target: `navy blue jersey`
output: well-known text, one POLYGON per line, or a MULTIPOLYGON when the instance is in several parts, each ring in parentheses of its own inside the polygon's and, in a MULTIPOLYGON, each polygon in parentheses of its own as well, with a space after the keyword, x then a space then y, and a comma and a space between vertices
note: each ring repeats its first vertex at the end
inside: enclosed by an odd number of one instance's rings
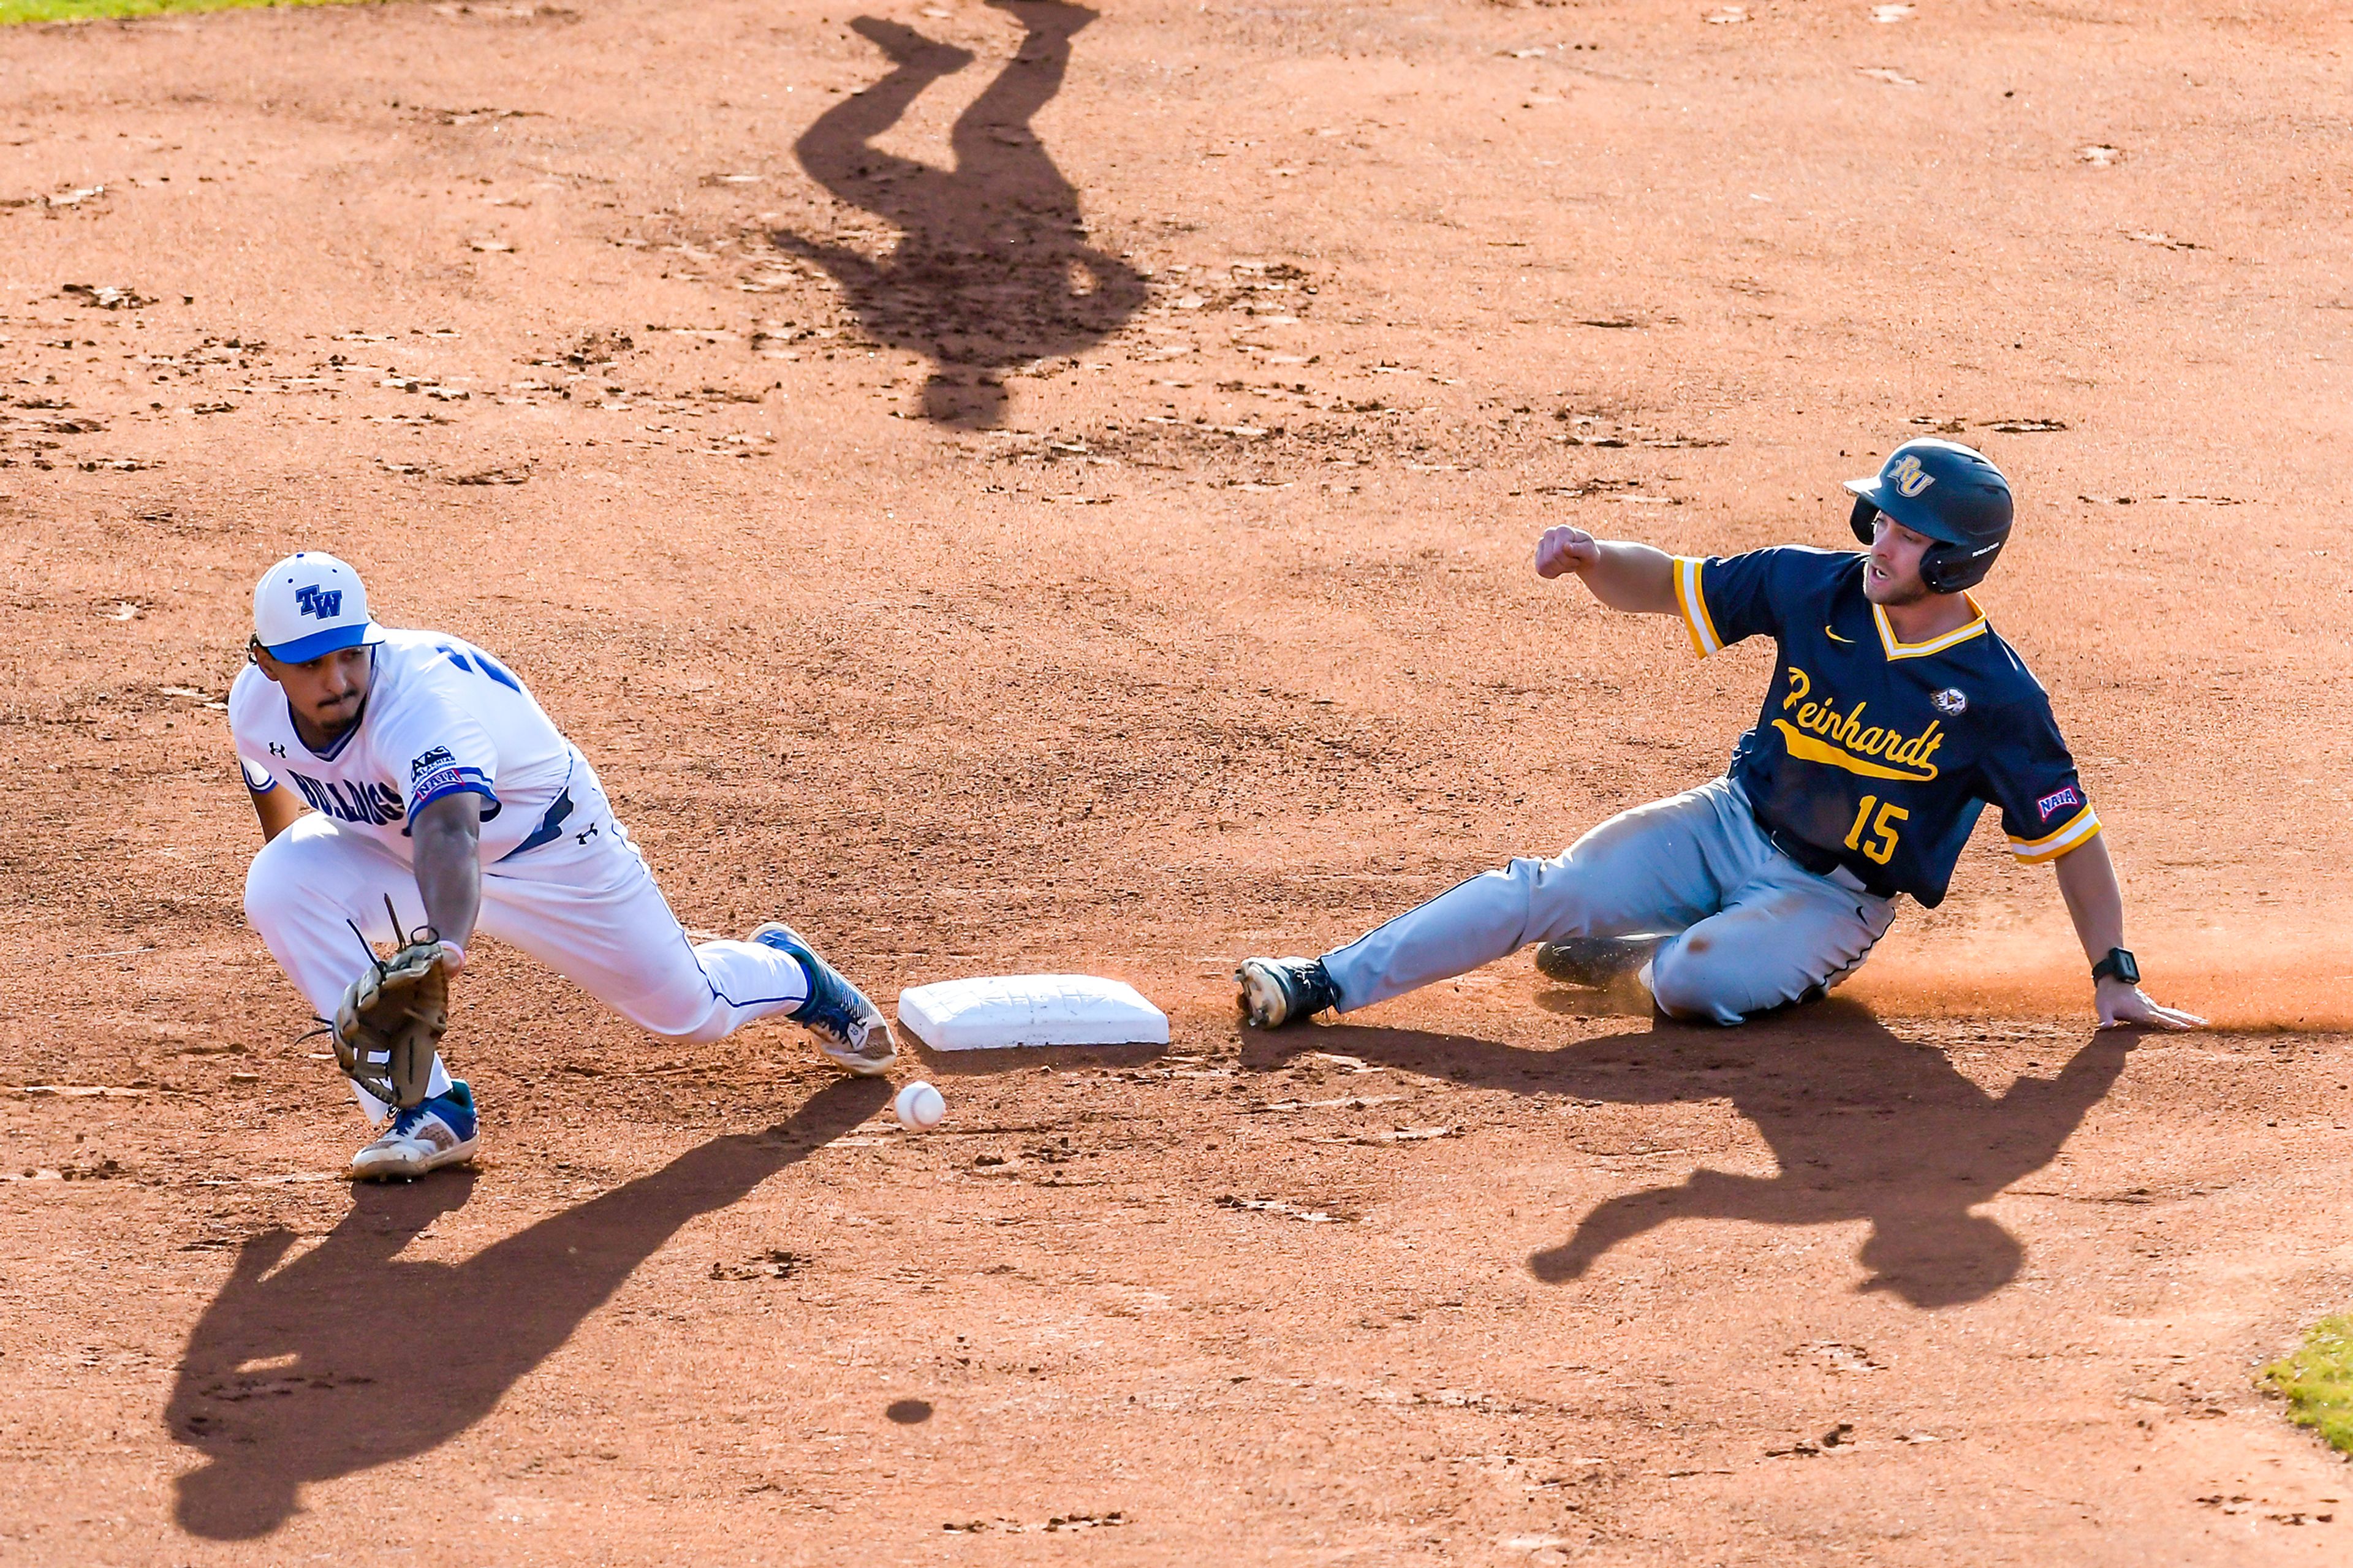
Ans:
POLYGON ((1675 592, 1695 649, 1703 658, 1755 635, 1773 637, 1779 658, 1757 725, 1741 739, 1729 769, 1768 830, 1799 841, 1799 858, 1842 864, 1875 890, 1903 892, 1931 908, 1943 900, 1954 866, 1985 805, 2000 809, 2011 849, 2022 862, 2047 862, 2087 843, 2101 831, 2042 688, 1971 598, 1968 624, 1926 643, 1904 644, 1862 589, 1862 554, 1783 546, 1725 558, 1676 558, 1675 592))

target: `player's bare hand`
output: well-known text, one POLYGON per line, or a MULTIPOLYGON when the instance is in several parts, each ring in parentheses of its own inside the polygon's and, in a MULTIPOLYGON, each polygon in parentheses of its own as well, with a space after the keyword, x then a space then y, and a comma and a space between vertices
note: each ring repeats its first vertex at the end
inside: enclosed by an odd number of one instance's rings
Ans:
POLYGON ((2110 976, 2096 983, 2095 1000, 2101 1028, 2131 1027, 2182 1030, 2206 1026, 2205 1018, 2158 1005, 2139 988, 2110 976))
POLYGON ((1553 579, 1568 573, 1581 573, 1599 561, 1599 544, 1590 534, 1569 525, 1557 525, 1546 530, 1538 541, 1535 555, 1535 570, 1540 577, 1553 579))

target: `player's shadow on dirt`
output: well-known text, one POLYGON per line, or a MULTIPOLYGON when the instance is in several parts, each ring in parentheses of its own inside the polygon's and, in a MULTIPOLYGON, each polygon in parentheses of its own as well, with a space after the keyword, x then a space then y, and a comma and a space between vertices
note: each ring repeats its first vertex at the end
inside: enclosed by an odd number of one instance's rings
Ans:
POLYGON ((1044 0, 987 0, 1020 21, 1028 31, 1015 56, 956 121, 951 138, 955 167, 946 171, 879 151, 871 143, 898 121, 923 89, 972 64, 973 55, 895 22, 862 16, 849 25, 890 57, 896 68, 880 81, 832 106, 799 138, 795 151, 807 172, 839 200, 889 220, 904 237, 879 261, 856 249, 781 230, 771 237, 779 247, 814 261, 832 275, 869 333, 891 346, 923 354, 936 367, 923 392, 924 417, 960 427, 988 428, 1001 423, 1006 397, 999 374, 1009 367, 1077 351, 1103 338, 1133 316, 1145 300, 1144 281, 1125 262, 1085 244, 1078 196, 1030 128, 1030 119, 1059 92, 1069 63, 1071 37, 1097 17, 1090 8, 1044 0))
POLYGON ((1873 1227, 1860 1252, 1870 1277, 1861 1289, 1890 1290, 1915 1307, 1940 1308, 1980 1300, 2014 1279, 2024 1256, 2018 1239, 1974 1207, 2051 1161, 2117 1078, 2135 1037, 2099 1031, 2052 1077, 2022 1077, 1997 1097, 1961 1074, 1939 1049, 1895 1037, 1858 1005, 1835 998, 1725 1031, 1666 1024, 1544 1051, 1417 1031, 1341 1026, 1277 1037, 1286 1048, 1317 1048, 1484 1087, 1635 1105, 1727 1099, 1757 1127, 1778 1160, 1778 1174, 1765 1178, 1700 1169, 1682 1183, 1609 1198, 1586 1215, 1567 1241, 1531 1257, 1530 1270, 1548 1284, 1578 1279, 1612 1247, 1676 1219, 1722 1218, 1794 1226, 1866 1220, 1873 1227))
POLYGON ((192 1331, 164 1419, 174 1439, 200 1450, 208 1462, 178 1479, 176 1518, 191 1534, 216 1540, 250 1540, 272 1532, 298 1510, 300 1488, 427 1453, 485 1417, 512 1386, 555 1349, 685 1222, 738 1202, 763 1180, 866 1120, 889 1096, 881 1079, 843 1079, 819 1091, 786 1122, 761 1134, 714 1138, 649 1174, 489 1247, 459 1264, 399 1258, 403 1247, 437 1218, 466 1203, 475 1180, 470 1173, 446 1173, 411 1185, 357 1187, 352 1209, 318 1247, 280 1268, 297 1237, 284 1228, 260 1232, 243 1243, 230 1277, 192 1331))

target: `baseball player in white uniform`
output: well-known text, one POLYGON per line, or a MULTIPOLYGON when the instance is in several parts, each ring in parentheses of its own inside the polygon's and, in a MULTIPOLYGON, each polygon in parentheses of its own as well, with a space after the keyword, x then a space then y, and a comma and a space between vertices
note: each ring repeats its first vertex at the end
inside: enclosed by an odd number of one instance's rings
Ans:
MULTIPOLYGON (((272 565, 254 590, 254 635, 228 701, 231 735, 267 840, 249 868, 244 901, 249 921, 315 1013, 329 1019, 375 962, 368 942, 406 943, 424 927, 441 943, 445 971, 460 972, 479 931, 527 952, 646 1030, 683 1043, 713 1041, 754 1020, 780 1014, 809 1028, 826 1056, 854 1075, 882 1075, 896 1057, 886 1018, 866 996, 782 922, 764 924, 744 940, 691 943, 606 797, 595 771, 503 662, 466 640, 442 633, 379 627, 354 570, 332 555, 301 552, 272 565)), ((422 1102, 398 1110, 353 1084, 355 1097, 382 1132, 353 1158, 357 1178, 411 1178, 473 1156, 480 1141, 474 1097, 436 1055, 422 1102)))

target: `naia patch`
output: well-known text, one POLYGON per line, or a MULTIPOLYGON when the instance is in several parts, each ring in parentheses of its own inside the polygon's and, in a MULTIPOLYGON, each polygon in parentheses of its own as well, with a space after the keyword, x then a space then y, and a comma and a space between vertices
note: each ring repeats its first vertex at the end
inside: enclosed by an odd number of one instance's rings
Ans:
POLYGON ((2079 790, 2073 784, 2039 799, 2037 805, 2042 821, 2047 824, 2056 813, 2071 807, 2082 808, 2084 801, 2079 790))
POLYGON ((481 770, 452 764, 442 766, 427 775, 413 780, 411 789, 412 811, 446 794, 461 789, 484 787, 487 783, 481 770))

